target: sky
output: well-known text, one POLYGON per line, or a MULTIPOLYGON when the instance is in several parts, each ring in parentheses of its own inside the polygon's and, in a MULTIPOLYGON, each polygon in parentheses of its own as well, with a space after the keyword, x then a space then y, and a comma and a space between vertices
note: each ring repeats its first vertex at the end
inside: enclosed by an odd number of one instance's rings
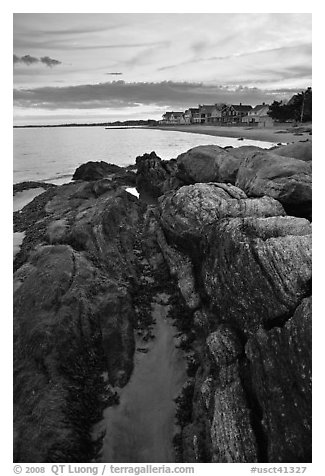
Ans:
POLYGON ((238 13, 232 14, 210 13, 119 13, 90 14, 86 13, 16 13, 13 22, 14 125, 75 123, 83 123, 133 119, 159 119, 166 110, 181 111, 199 104, 213 104, 218 102, 251 104, 270 103, 274 100, 288 99, 297 92, 311 86, 312 52, 311 13, 238 13))

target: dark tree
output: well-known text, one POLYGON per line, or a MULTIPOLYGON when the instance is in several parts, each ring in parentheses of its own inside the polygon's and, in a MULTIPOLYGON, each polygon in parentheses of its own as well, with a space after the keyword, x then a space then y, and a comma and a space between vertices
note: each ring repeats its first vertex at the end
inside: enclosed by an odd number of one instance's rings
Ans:
POLYGON ((268 113, 273 119, 281 121, 294 120, 298 122, 308 122, 312 120, 312 88, 308 88, 308 89, 297 94, 292 97, 287 104, 286 104, 281 101, 274 101, 270 106, 268 113))

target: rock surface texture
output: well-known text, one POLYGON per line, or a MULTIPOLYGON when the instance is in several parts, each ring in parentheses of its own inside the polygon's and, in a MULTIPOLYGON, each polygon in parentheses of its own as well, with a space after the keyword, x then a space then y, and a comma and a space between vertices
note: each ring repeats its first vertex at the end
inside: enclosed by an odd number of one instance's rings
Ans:
POLYGON ((215 146, 196 147, 171 162, 162 161, 154 152, 137 158, 137 184, 140 200, 125 191, 132 172, 122 169, 110 175, 107 168, 90 165, 79 170, 76 182, 47 190, 14 215, 15 231, 25 232, 25 238, 14 263, 14 460, 18 462, 91 462, 100 448, 102 438, 92 439, 94 425, 101 419, 103 408, 116 403, 112 386, 125 386, 132 372, 136 329, 143 335, 150 336, 148 288, 160 289, 161 283, 171 291, 179 333, 179 346, 186 351, 188 379, 177 399, 176 419, 180 429, 174 438, 176 462, 302 463, 311 461, 311 223, 311 168, 303 150, 295 150, 295 158, 251 147, 225 150, 215 146))
POLYGON ((244 190, 247 195, 251 197, 261 197, 265 195, 272 197, 280 201, 288 214, 309 218, 311 217, 312 195, 312 186, 311 163, 289 157, 283 157, 271 152, 256 152, 251 154, 242 162, 238 171, 236 182, 236 186, 244 190))

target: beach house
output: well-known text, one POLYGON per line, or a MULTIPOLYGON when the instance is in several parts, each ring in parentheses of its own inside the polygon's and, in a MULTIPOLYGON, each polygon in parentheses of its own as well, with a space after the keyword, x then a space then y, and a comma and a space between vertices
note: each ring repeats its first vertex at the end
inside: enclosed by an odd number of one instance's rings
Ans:
POLYGON ((160 124, 171 125, 179 124, 182 116, 183 116, 183 112, 177 112, 172 111, 164 113, 162 117, 163 117, 162 121, 159 121, 160 124))
POLYGON ((187 124, 199 123, 200 121, 200 112, 199 108, 188 108, 184 113, 184 117, 186 125, 187 124))
POLYGON ((273 126, 274 122, 272 118, 267 114, 269 110, 269 105, 264 103, 262 105, 258 105, 251 109, 246 116, 242 118, 242 122, 245 124, 252 126, 259 127, 269 127, 273 126))
POLYGON ((217 125, 222 123, 222 111, 227 107, 226 104, 222 104, 224 103, 220 104, 215 104, 212 110, 211 111, 211 115, 208 119, 208 123, 217 125))
POLYGON ((200 123, 205 124, 207 124, 208 123, 210 118, 211 118, 212 112, 215 107, 215 105, 199 105, 199 109, 200 123))
POLYGON ((242 103, 238 104, 240 105, 229 105, 225 107, 222 111, 222 122, 231 125, 237 125, 242 123, 243 121, 242 122, 243 117, 247 116, 250 110, 252 110, 252 106, 250 105, 242 105, 242 103))

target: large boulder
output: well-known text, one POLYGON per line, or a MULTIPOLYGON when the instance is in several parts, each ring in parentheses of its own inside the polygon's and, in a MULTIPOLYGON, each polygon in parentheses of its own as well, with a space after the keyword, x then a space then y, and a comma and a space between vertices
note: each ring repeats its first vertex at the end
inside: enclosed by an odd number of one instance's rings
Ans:
POLYGON ((136 184, 139 193, 145 198, 149 197, 155 199, 162 195, 164 193, 169 190, 178 188, 183 183, 175 177, 176 162, 174 160, 168 161, 164 161, 153 152, 149 154, 145 154, 136 158, 137 174, 136 184))
POLYGON ((206 239, 205 256, 201 264, 203 285, 218 321, 228 323, 246 334, 255 333, 261 324, 266 327, 280 323, 291 315, 302 299, 310 293, 311 279, 311 226, 307 219, 279 216, 266 218, 233 218, 220 220, 212 225, 206 239))
POLYGON ((250 364, 252 385, 260 408, 262 429, 266 437, 266 460, 275 463, 298 462, 311 462, 312 454, 311 442, 312 386, 311 382, 312 366, 312 331, 311 320, 312 316, 311 303, 311 297, 307 297, 297 308, 293 315, 283 327, 275 327, 268 331, 261 328, 254 337, 250 338, 246 345, 246 351, 250 364))
POLYGON ((83 164, 78 167, 74 173, 72 180, 77 180, 92 181, 101 179, 113 174, 117 173, 121 171, 121 167, 114 164, 110 164, 103 161, 99 161, 95 162, 94 161, 90 161, 83 164))
POLYGON ((312 144, 311 140, 306 142, 296 142, 291 144, 280 146, 276 148, 272 149, 272 152, 281 156, 292 157, 307 162, 312 160, 312 144))
POLYGON ((280 203, 269 197, 265 197, 257 199, 248 199, 243 191, 231 185, 213 183, 208 184, 199 184, 184 186, 175 192, 164 195, 160 201, 161 221, 162 226, 167 235, 171 237, 181 246, 185 246, 194 240, 203 237, 203 231, 206 226, 226 217, 238 217, 251 216, 262 217, 269 216, 284 215, 285 213, 280 203))
POLYGON ((261 197, 265 195, 272 197, 280 201, 288 214, 309 218, 311 217, 312 199, 312 179, 311 164, 291 157, 282 157, 273 152, 252 152, 246 159, 242 161, 238 171, 236 182, 236 186, 244 190, 247 195, 251 197, 261 197))
POLYGON ((195 147, 182 154, 177 157, 177 168, 178 166, 177 176, 186 184, 214 182, 228 182, 234 184, 235 182, 238 169, 241 160, 232 155, 232 148, 228 153, 228 151, 216 145, 208 145, 195 147))

